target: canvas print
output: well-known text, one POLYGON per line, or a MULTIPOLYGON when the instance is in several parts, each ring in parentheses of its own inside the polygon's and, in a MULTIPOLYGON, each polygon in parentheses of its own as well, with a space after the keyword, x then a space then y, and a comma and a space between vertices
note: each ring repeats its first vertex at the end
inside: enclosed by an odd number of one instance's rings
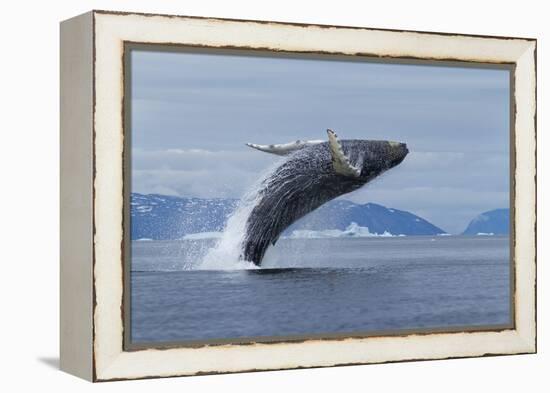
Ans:
POLYGON ((127 53, 125 77, 126 147, 130 152, 126 170, 127 192, 127 300, 130 304, 127 333, 131 344, 153 346, 224 342, 281 341, 297 339, 400 334, 411 332, 493 330, 512 326, 513 319, 510 238, 510 185, 511 69, 498 65, 383 61, 359 57, 338 57, 136 46, 127 53))

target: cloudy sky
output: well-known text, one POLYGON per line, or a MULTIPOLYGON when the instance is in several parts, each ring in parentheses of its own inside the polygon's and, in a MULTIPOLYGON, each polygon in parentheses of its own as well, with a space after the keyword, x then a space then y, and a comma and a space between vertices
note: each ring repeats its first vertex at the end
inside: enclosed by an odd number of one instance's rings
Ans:
POLYGON ((132 191, 182 196, 239 198, 262 172, 274 164, 278 157, 247 148, 244 143, 284 143, 298 139, 325 139, 327 127, 334 129, 342 139, 381 139, 407 142, 410 153, 403 163, 361 189, 342 198, 362 203, 372 202, 413 212, 451 233, 461 232, 473 217, 484 211, 509 206, 509 74, 506 70, 280 58, 220 55, 200 53, 134 51, 131 60, 132 191))

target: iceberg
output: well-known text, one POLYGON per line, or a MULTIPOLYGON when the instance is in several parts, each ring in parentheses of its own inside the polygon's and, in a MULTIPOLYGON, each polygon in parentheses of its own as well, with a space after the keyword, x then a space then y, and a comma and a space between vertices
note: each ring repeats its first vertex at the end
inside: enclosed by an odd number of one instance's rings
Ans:
POLYGON ((344 230, 333 229, 313 231, 315 230, 295 230, 286 238, 294 239, 307 238, 311 239, 318 238, 331 238, 354 237, 385 237, 406 236, 404 235, 395 235, 387 231, 380 234, 370 232, 369 228, 360 226, 356 222, 353 222, 344 230))

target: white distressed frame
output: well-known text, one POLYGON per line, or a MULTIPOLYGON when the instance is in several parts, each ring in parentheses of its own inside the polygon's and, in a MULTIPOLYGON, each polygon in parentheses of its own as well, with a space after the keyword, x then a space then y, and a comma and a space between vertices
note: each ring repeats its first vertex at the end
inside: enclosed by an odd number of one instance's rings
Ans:
POLYGON ((536 352, 536 241, 536 40, 518 39, 336 27, 135 14, 92 12, 94 55, 93 87, 94 91, 94 128, 93 150, 95 167, 93 213, 95 232, 93 239, 93 290, 94 294, 93 321, 93 380, 106 380, 228 372, 375 363, 396 361, 536 352), (222 345, 187 348, 123 350, 123 319, 122 315, 123 279, 122 247, 123 241, 123 60, 124 42, 220 47, 251 48, 293 52, 330 53, 398 58, 411 58, 492 63, 515 63, 515 150, 516 160, 514 189, 515 235, 515 329, 497 331, 442 333, 329 340, 313 339, 300 343, 257 343, 250 345, 222 345))

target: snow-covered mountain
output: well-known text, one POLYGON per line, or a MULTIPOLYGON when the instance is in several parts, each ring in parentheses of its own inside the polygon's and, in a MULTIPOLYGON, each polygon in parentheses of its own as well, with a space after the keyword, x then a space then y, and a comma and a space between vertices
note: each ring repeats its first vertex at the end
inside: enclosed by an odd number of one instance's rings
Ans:
POLYGON ((485 212, 475 217, 469 224, 463 233, 465 235, 505 235, 509 234, 510 213, 509 209, 504 208, 502 209, 497 209, 485 212))
MULTIPOLYGON (((140 239, 152 239, 156 240, 179 239, 187 235, 208 232, 218 232, 222 230, 226 220, 239 202, 235 199, 216 199, 186 198, 153 194, 147 195, 136 193, 131 193, 131 238, 135 240, 140 239)), ((348 231, 350 227, 368 228, 368 233, 384 235, 433 235, 444 234, 444 231, 418 216, 402 210, 388 208, 374 203, 360 204, 344 200, 334 200, 326 204, 295 223, 285 231, 284 235, 292 237, 296 233, 305 233, 305 231, 325 231, 329 230, 348 231)))
POLYGON ((234 199, 220 199, 185 198, 155 194, 147 194, 131 193, 131 239, 153 239, 157 240, 178 239, 189 233, 213 232, 222 231, 226 219, 236 206, 238 201, 234 199))
POLYGON ((287 231, 300 230, 311 230, 318 231, 330 229, 331 230, 346 230, 353 222, 360 227, 367 228, 371 234, 381 234, 388 233, 394 235, 433 235, 444 234, 445 231, 437 227, 426 220, 409 212, 391 208, 387 208, 381 205, 373 203, 359 204, 345 200, 335 200, 325 204, 302 219, 293 224, 287 231))

